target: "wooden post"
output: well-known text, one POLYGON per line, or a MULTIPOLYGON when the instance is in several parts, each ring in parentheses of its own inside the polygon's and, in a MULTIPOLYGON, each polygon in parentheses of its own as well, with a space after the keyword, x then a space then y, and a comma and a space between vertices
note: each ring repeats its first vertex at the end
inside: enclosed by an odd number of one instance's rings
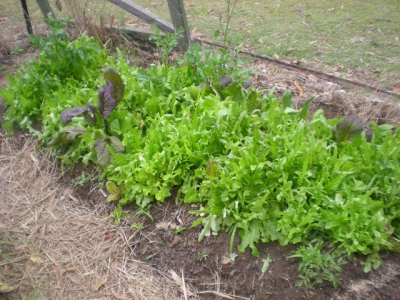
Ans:
POLYGON ((160 18, 156 15, 152 13, 138 5, 135 4, 129 0, 107 0, 110 2, 118 6, 148 23, 154 23, 160 30, 168 32, 174 33, 174 28, 172 24, 160 18))
POLYGON ((30 19, 28 10, 27 5, 25 0, 21 0, 21 4, 23 9, 24 17, 27 28, 28 34, 33 34, 32 27, 30 19))
POLYGON ((178 47, 180 51, 184 51, 185 52, 189 49, 190 45, 190 33, 187 20, 186 13, 184 7, 183 0, 168 0, 168 4, 173 25, 174 25, 175 30, 177 30, 182 27, 184 30, 183 36, 178 42, 178 47))
POLYGON ((41 11, 45 18, 48 18, 48 14, 51 13, 54 17, 55 15, 48 1, 49 0, 36 0, 37 3, 41 11))

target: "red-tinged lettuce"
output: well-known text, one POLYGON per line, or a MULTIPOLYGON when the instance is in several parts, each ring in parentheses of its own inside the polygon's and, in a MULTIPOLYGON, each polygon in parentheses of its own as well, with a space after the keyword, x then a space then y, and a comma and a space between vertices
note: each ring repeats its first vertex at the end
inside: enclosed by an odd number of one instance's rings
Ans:
MULTIPOLYGON (((103 76, 106 82, 106 86, 100 86, 98 94, 99 100, 98 106, 98 110, 105 121, 118 104, 122 98, 124 93, 125 87, 120 76, 117 71, 113 68, 106 68, 104 71, 103 76)), ((96 109, 91 105, 88 104, 84 106, 78 106, 74 107, 64 110, 61 114, 61 119, 64 124, 68 124, 72 119, 74 117, 84 114, 86 120, 90 123, 94 124, 95 122, 96 109)))
POLYGON ((71 122, 73 117, 80 116, 78 115, 84 114, 85 118, 85 120, 92 124, 95 123, 95 117, 96 109, 91 105, 86 105, 84 106, 79 106, 70 108, 63 111, 60 116, 61 120, 65 125, 71 122))
POLYGON ((112 154, 110 152, 108 148, 109 145, 115 153, 120 153, 124 152, 124 146, 123 146, 121 141, 116 137, 112 136, 107 137, 101 136, 103 137, 99 137, 94 143, 94 146, 97 153, 97 160, 100 167, 104 168, 110 164, 113 160, 112 154))
MULTIPOLYGON (((123 96, 125 87, 120 76, 114 68, 106 68, 104 71, 103 76, 106 82, 106 86, 99 86, 99 98, 98 109, 89 104, 82 106, 78 106, 66 109, 62 112, 60 116, 62 123, 66 125, 71 122, 73 118, 82 115, 84 115, 86 121, 90 124, 96 126, 103 124, 104 132, 100 137, 93 137, 94 141, 93 146, 97 154, 97 163, 103 169, 113 161, 112 152, 116 153, 120 153, 124 151, 124 148, 120 140, 116 136, 111 136, 108 129, 107 118, 119 103, 123 96)), ((62 129, 53 139, 50 143, 51 145, 56 146, 60 144, 68 144, 81 135, 87 132, 85 128, 74 126, 69 126, 62 129)))
POLYGON ((71 143, 79 136, 85 133, 86 129, 76 126, 69 126, 62 128, 54 137, 49 143, 50 146, 56 146, 60 144, 62 144, 66 145, 71 143))
POLYGON ((333 131, 334 131, 334 137, 337 143, 341 143, 347 140, 351 142, 353 142, 356 136, 360 136, 363 131, 363 122, 361 118, 357 116, 352 115, 348 115, 350 116, 347 116, 337 124, 333 131))
POLYGON ((106 68, 103 76, 106 82, 106 87, 100 86, 98 95, 99 99, 98 108, 104 119, 107 119, 112 111, 118 104, 122 98, 124 93, 125 87, 122 80, 120 76, 115 69, 111 68, 106 68))

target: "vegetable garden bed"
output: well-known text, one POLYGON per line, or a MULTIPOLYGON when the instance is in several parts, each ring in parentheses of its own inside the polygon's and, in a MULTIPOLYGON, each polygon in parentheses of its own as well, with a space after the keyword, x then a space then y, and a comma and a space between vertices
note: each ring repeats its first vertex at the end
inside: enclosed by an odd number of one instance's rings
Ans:
MULTIPOLYGON (((201 225, 197 240, 216 241, 210 236, 219 234, 226 243, 225 264, 227 269, 239 256, 248 249, 263 262, 261 270, 253 280, 262 278, 274 261, 274 256, 268 254, 266 243, 274 242, 286 247, 288 257, 298 258, 300 278, 296 285, 310 287, 327 280, 335 286, 340 284, 341 265, 361 254, 367 256, 362 261, 365 272, 381 265, 379 252, 383 250, 399 251, 398 237, 400 233, 399 168, 400 133, 392 126, 371 124, 372 131, 364 132, 362 120, 354 116, 327 120, 322 109, 309 116, 309 98, 299 110, 292 108, 292 95, 287 91, 280 100, 272 90, 267 91, 242 88, 248 76, 227 53, 206 51, 196 46, 170 66, 163 64, 144 69, 127 63, 123 51, 110 55, 95 39, 83 36, 70 43, 63 29, 64 24, 54 21, 50 38, 33 37, 32 41, 42 50, 38 60, 25 65, 15 77, 9 76, 9 86, 1 90, 6 109, 3 127, 11 134, 15 125, 38 136, 44 146, 52 145, 64 168, 80 163, 97 165, 109 193, 108 201, 119 201, 113 215, 117 224, 128 217, 121 206, 133 203, 139 208, 135 213, 165 221, 150 207, 173 196, 176 201, 186 204, 186 220, 173 227, 174 236, 164 237, 167 248, 173 248, 183 238, 192 243, 186 247, 202 261, 210 258, 203 246, 193 247, 192 227, 201 225)), ((139 243, 140 255, 148 260, 155 256, 151 249, 139 243)), ((230 292, 236 292, 233 284, 230 292)))

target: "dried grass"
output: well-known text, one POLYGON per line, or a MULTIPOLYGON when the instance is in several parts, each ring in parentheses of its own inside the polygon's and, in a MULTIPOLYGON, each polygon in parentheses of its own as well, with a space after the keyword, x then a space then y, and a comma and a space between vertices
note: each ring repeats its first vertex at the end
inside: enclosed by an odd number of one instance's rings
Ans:
POLYGON ((10 56, 11 54, 11 49, 8 42, 4 40, 4 39, 0 37, 0 60, 4 60, 10 56))
MULTIPOLYGON (((89 1, 71 0, 64 0, 66 14, 74 20, 74 25, 70 29, 71 37, 74 39, 85 32, 89 36, 99 38, 102 44, 107 46, 109 49, 113 49, 124 41, 122 34, 118 30, 113 28, 115 22, 113 14, 105 16, 100 7, 88 14, 88 9, 89 1)), ((61 2, 58 0, 58 9, 62 8, 61 2)))
POLYGON ((56 183, 61 177, 56 163, 50 152, 38 151, 36 142, 32 139, 22 140, 22 146, 17 141, 0 137, 0 197, 2 204, 0 208, 0 238, 8 238, 9 242, 0 244, 0 282, 5 282, 15 289, 8 294, 9 299, 48 299, 95 299, 102 300, 115 298, 136 300, 143 299, 183 299, 182 292, 172 279, 161 272, 135 259, 132 248, 137 231, 129 226, 115 226, 106 213, 108 207, 102 197, 93 210, 75 197, 68 197, 64 188, 56 183), (12 258, 7 260, 6 255, 12 258))
POLYGON ((331 82, 318 78, 314 75, 308 75, 296 70, 289 70, 277 67, 267 62, 256 60, 251 65, 259 70, 254 79, 256 88, 262 89, 275 87, 276 93, 280 96, 287 90, 291 90, 293 97, 293 104, 295 108, 300 108, 307 99, 311 97, 315 97, 310 104, 310 109, 312 113, 319 109, 323 109, 327 118, 334 118, 349 115, 356 115, 362 118, 365 124, 369 124, 372 122, 379 124, 389 124, 395 126, 400 125, 400 104, 399 97, 389 95, 372 90, 367 91, 359 87, 353 86, 346 87, 339 84, 331 82), (299 88, 295 86, 297 81, 304 93, 304 97, 300 97, 299 88))

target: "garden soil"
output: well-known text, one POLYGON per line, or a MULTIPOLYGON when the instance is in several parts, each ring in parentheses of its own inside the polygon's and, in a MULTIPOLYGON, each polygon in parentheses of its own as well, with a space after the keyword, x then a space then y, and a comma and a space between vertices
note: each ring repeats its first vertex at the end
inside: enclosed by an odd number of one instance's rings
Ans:
MULTIPOLYGON (((101 187, 96 169, 78 165, 74 169, 61 172, 58 161, 53 158, 50 150, 39 147, 37 141, 22 132, 9 139, 1 130, 0 145, 0 283, 6 283, 11 290, 7 293, 0 294, 0 299, 95 299, 99 300, 114 299, 130 300, 160 299, 370 299, 400 300, 400 254, 381 252, 383 262, 380 268, 369 273, 364 273, 360 264, 364 257, 346 258, 348 262, 343 268, 340 287, 335 288, 330 284, 321 284, 312 289, 295 286, 298 279, 298 260, 289 257, 296 248, 295 244, 283 247, 275 243, 259 244, 260 257, 253 257, 248 249, 243 255, 236 251, 240 239, 235 238, 233 248, 238 255, 233 262, 229 256, 230 237, 225 231, 198 242, 200 227, 188 229, 195 218, 190 212, 194 207, 180 203, 177 191, 161 205, 154 205, 151 210, 152 220, 142 214, 134 215, 138 212, 135 206, 126 207, 124 211, 132 217, 124 220, 117 227, 108 215, 115 209, 114 204, 106 202, 107 194, 101 187), (263 260, 269 256, 272 260, 267 270, 262 272, 263 260)), ((296 107, 310 97, 315 97, 311 106, 313 112, 320 108, 324 109, 328 118, 357 113, 366 122, 372 121, 396 125, 400 123, 400 109, 395 99, 388 95, 327 81, 314 76, 280 68, 273 64, 256 59, 251 66, 257 70, 253 77, 253 84, 259 89, 275 87, 275 91, 279 96, 287 89, 293 92, 296 107)), ((6 85, 5 70, 11 71, 23 61, 35 55, 24 37, 19 34, 18 39, 8 41, 21 43, 25 53, 17 56, 9 55, 1 61, 0 85, 6 85)), ((0 119, 4 113, 4 106, 0 105, 0 119)))

